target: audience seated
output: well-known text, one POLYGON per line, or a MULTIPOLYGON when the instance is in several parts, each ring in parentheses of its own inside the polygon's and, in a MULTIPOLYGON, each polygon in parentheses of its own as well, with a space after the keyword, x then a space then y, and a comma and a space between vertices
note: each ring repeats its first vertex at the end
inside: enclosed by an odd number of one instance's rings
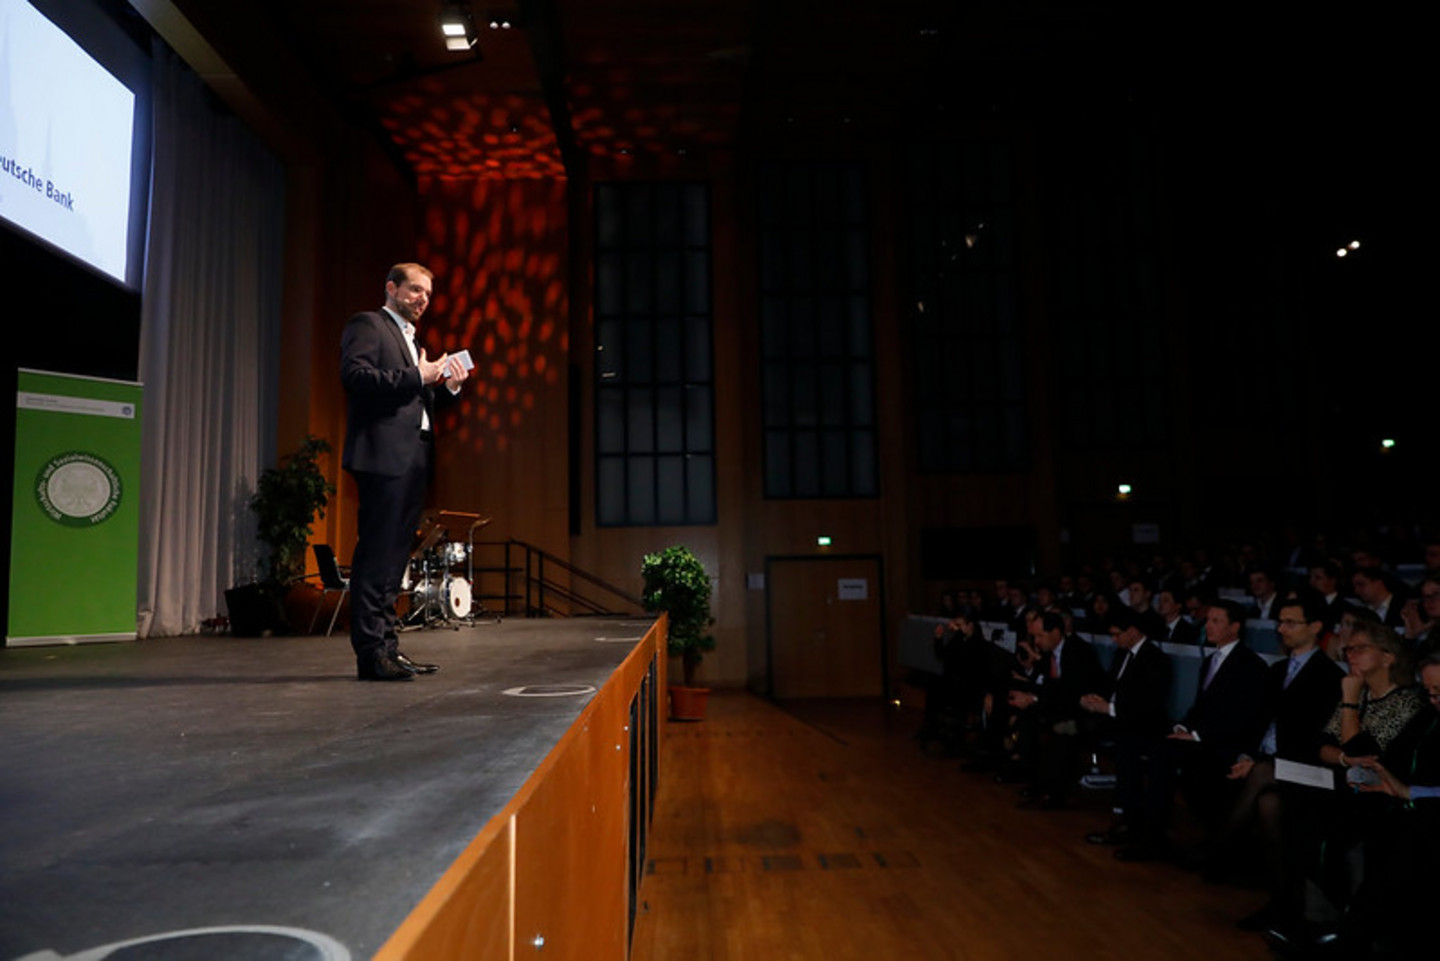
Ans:
POLYGON ((1281 841, 1281 796, 1275 776, 1275 758, 1313 764, 1319 759, 1322 729, 1339 702, 1344 671, 1319 648, 1324 625, 1324 603, 1318 594, 1282 602, 1278 628, 1287 657, 1269 667, 1263 691, 1261 712, 1266 725, 1264 733, 1232 766, 1227 776, 1242 787, 1225 821, 1209 840, 1205 866, 1206 875, 1214 881, 1228 877, 1243 860, 1241 844, 1252 825, 1259 829, 1264 869, 1270 883, 1270 902, 1238 923, 1243 929, 1262 931, 1286 917, 1285 901, 1296 884, 1289 875, 1281 841))
POLYGON ((1163 742, 1169 726, 1167 711, 1172 670, 1169 659, 1155 642, 1146 639, 1127 608, 1119 607, 1112 614, 1109 633, 1121 653, 1116 657, 1105 689, 1083 695, 1080 707, 1106 720, 1105 727, 1115 746, 1117 821, 1105 832, 1086 837, 1093 843, 1122 845, 1115 853, 1120 860, 1151 860, 1163 856, 1166 846, 1163 825, 1147 819, 1147 812, 1163 810, 1168 802, 1158 796, 1171 788, 1163 742))
POLYGON ((1440 573, 1427 574, 1420 585, 1419 596, 1406 602, 1402 609, 1402 621, 1404 628, 1404 636, 1418 660, 1440 648, 1440 603, 1440 573))
POLYGON ((1144 636, 1153 640, 1163 640, 1165 633, 1165 620, 1151 605, 1151 591, 1142 579, 1134 579, 1128 586, 1128 605, 1144 636))
POLYGON ((1424 704, 1415 684, 1412 664, 1399 638, 1387 627, 1363 621, 1354 624, 1346 650, 1349 671, 1341 680, 1341 699, 1321 733, 1320 763, 1331 768, 1336 779, 1333 791, 1299 784, 1282 783, 1282 844, 1287 866, 1287 890, 1279 891, 1271 908, 1280 917, 1268 929, 1281 945, 1297 945, 1311 940, 1313 924, 1304 914, 1302 879, 1311 879, 1336 907, 1344 907, 1352 883, 1348 871, 1351 850, 1360 842, 1369 807, 1350 787, 1364 782, 1369 758, 1379 758, 1388 767, 1401 762, 1390 749, 1424 704))
MULTIPOLYGON (((1209 642, 1216 649, 1206 658, 1197 694, 1192 706, 1169 735, 1169 752, 1182 791, 1207 829, 1215 829, 1233 804, 1234 785, 1226 777, 1240 756, 1252 748, 1265 729, 1264 692, 1267 667, 1264 661, 1239 638, 1244 621, 1244 607, 1235 601, 1218 601, 1208 607, 1206 628, 1209 642)), ((1166 810, 1151 814, 1162 824, 1167 821, 1166 810)))
POLYGON ((1069 788, 1078 779, 1081 753, 1081 696, 1104 687, 1104 674, 1097 655, 1090 643, 1067 631, 1066 617, 1054 611, 1042 614, 1030 623, 1030 641, 1040 657, 1032 691, 1012 691, 1011 705, 1017 713, 1017 752, 1025 769, 1034 773, 1034 783, 1022 793, 1021 806, 1053 809, 1065 806, 1069 788))
MULTIPOLYGON (((1382 550, 1368 545, 1350 551, 1348 565, 1336 561, 1325 536, 1287 539, 1282 551, 1267 552, 1260 541, 1182 556, 1114 557, 1037 584, 1033 599, 1018 582, 996 581, 997 598, 984 612, 1018 634, 1013 654, 955 622, 937 636, 937 656, 968 685, 946 681, 940 703, 962 703, 979 722, 978 751, 968 770, 999 770, 998 783, 1026 783, 1017 807, 1048 810, 1074 803, 1083 760, 1099 749, 1114 769, 1114 822, 1086 840, 1115 846, 1117 860, 1142 861, 1176 857, 1168 831, 1173 813, 1177 839, 1204 835, 1202 866, 1207 880, 1220 881, 1263 867, 1270 899, 1238 926, 1266 933, 1280 952, 1362 958, 1375 950, 1419 952, 1426 886, 1440 857, 1440 542, 1386 533, 1383 544, 1410 585, 1382 566, 1382 550), (1308 885, 1340 913, 1325 924, 1304 896, 1308 885), (1173 727, 1168 713, 1176 670, 1188 679, 1173 708, 1184 716, 1173 727), (1434 709, 1427 709, 1410 666, 1416 658, 1434 709), (1199 660, 1192 647, 1212 648, 1189 700, 1199 660), (1309 786, 1328 767, 1335 789, 1309 786), (1423 544, 1426 576, 1411 596, 1423 544), (1083 635, 1110 635, 1098 651, 1083 635), (1262 638, 1252 619, 1274 625, 1262 638), (1066 620, 1074 612, 1082 633, 1066 620)), ((959 593, 946 610, 973 611, 969 593, 959 593)))
POLYGON ((1394 587, 1387 576, 1379 567, 1373 566, 1359 567, 1351 577, 1355 595, 1363 605, 1371 609, 1385 626, 1398 629, 1403 627, 1402 612, 1405 600, 1396 596, 1394 587))
POLYGON ((1173 644, 1195 645, 1200 643, 1200 633, 1198 627, 1185 616, 1186 612, 1173 588, 1165 588, 1156 593, 1154 599, 1154 609, 1161 618, 1162 626, 1156 639, 1173 644))
POLYGON ((1278 612, 1276 604, 1280 599, 1275 575, 1269 568, 1260 568, 1250 572, 1248 576, 1248 589, 1252 599, 1249 616, 1263 620, 1275 620, 1278 612))
POLYGON ((1308 586, 1320 595, 1324 603, 1325 628, 1332 632, 1337 629, 1341 615, 1347 607, 1351 606, 1348 600, 1342 592, 1343 571, 1338 562, 1327 560, 1312 564, 1308 570, 1308 586))

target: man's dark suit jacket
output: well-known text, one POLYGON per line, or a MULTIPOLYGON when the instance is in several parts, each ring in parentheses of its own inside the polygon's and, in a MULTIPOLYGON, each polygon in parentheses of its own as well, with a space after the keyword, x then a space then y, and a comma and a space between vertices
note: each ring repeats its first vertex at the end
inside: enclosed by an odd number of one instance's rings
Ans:
MULTIPOLYGON (((1322 741, 1321 731, 1332 715, 1341 695, 1341 680, 1346 672, 1320 649, 1310 656, 1287 689, 1284 682, 1288 667, 1288 658, 1269 666, 1265 682, 1265 714, 1267 727, 1272 720, 1276 726, 1276 755, 1286 759, 1316 765, 1322 741)), ((1258 745, 1251 753, 1258 756, 1258 745)))
POLYGON ((1060 678, 1049 678, 1050 659, 1047 655, 1039 664, 1041 680, 1039 688, 1040 701, 1038 705, 1045 720, 1051 722, 1077 718, 1082 714, 1078 701, 1084 694, 1097 693, 1105 687, 1105 675, 1097 654, 1090 643, 1077 636, 1071 635, 1065 639, 1060 650, 1060 678))
POLYGON ((1203 687, 1209 660, 1202 668, 1197 697, 1181 723, 1189 730, 1198 734, 1202 744, 1226 764, 1233 763, 1239 754, 1249 751, 1263 734, 1268 723, 1264 710, 1264 698, 1267 664, 1254 652, 1239 641, 1226 657, 1208 688, 1203 687))
POLYGON ((1125 651, 1117 651, 1111 681, 1114 716, 1118 731, 1143 739, 1161 738, 1169 731, 1168 705, 1172 680, 1172 669, 1169 657, 1152 641, 1144 641, 1131 656, 1123 674, 1116 678, 1115 673, 1125 661, 1125 651))
MULTIPOLYGON (((422 452, 420 433, 423 412, 428 410, 433 428, 437 391, 421 382, 420 371, 414 362, 399 326, 386 312, 377 310, 354 315, 343 331, 341 349, 341 379, 347 395, 349 412, 342 462, 344 469, 393 476, 405 474, 422 452)), ((438 391, 442 399, 450 396, 449 390, 438 391)))
POLYGON ((1173 628, 1166 627, 1162 629, 1162 633, 1159 639, 1169 643, 1195 645, 1199 643, 1199 628, 1194 624, 1181 616, 1176 622, 1173 628))

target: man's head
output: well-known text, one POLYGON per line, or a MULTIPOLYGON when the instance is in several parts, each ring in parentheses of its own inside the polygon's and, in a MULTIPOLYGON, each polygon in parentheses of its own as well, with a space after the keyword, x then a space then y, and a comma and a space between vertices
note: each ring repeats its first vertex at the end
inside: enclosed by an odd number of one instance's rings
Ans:
POLYGON ((1244 609, 1238 602, 1222 599, 1209 604, 1206 613, 1206 636, 1209 643, 1216 647, 1221 647, 1238 639, 1243 626, 1244 616, 1244 609))
POLYGON ((1163 589, 1154 595, 1154 610, 1168 623, 1181 616, 1182 610, 1173 590, 1163 589))
POLYGON ((1262 602, 1275 594, 1276 590, 1276 585, 1274 577, 1267 569, 1255 569, 1249 575, 1250 594, 1262 602))
POLYGON ((1432 653, 1423 660, 1419 666, 1419 671, 1422 687, 1428 696, 1433 707, 1440 711, 1440 653, 1432 653))
POLYGON ((1309 586, 1325 597, 1338 593, 1341 574, 1340 566, 1332 560, 1314 564, 1309 568, 1308 577, 1309 586))
POLYGON ((1362 602, 1373 607, 1383 603, 1389 598, 1391 593, 1383 575, 1379 568, 1371 566, 1358 569, 1353 576, 1352 583, 1356 595, 1362 602))
POLYGON ((1051 653, 1059 646, 1065 635, 1065 624, 1063 616, 1059 612, 1049 611, 1040 615, 1031 621, 1029 625, 1029 632, 1037 648, 1047 655, 1051 653))
POLYGON ((1286 650, 1293 654, 1302 654, 1314 647, 1324 629, 1324 612, 1322 604, 1317 599, 1307 597, 1287 600, 1281 605, 1277 625, 1277 631, 1286 650))
POLYGON ((1109 627, 1109 632, 1116 645, 1123 650, 1131 650, 1142 640, 1144 636, 1132 614, 1125 607, 1117 606, 1109 627))
POLYGON ((1143 612, 1149 608, 1151 595, 1149 589, 1143 581, 1136 579, 1129 582, 1128 589, 1129 606, 1134 610, 1143 612))
POLYGON ((387 307, 411 323, 416 323, 426 310, 432 294, 433 273, 422 265, 411 263, 402 263, 392 266, 387 277, 385 287, 387 307))
POLYGON ((1440 573, 1426 575, 1420 586, 1421 620, 1426 623, 1440 620, 1440 573))

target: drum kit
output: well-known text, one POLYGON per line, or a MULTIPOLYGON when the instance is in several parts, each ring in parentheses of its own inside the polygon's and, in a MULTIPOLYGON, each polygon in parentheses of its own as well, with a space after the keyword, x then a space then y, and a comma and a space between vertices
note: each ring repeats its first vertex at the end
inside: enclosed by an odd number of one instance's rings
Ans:
POLYGON ((401 599, 408 598, 410 607, 401 620, 402 630, 444 625, 458 628, 462 622, 473 622, 487 614, 471 593, 474 580, 474 538, 476 530, 490 523, 492 518, 472 513, 441 510, 427 512, 423 516, 401 585, 401 599), (462 531, 460 538, 453 535, 462 531))

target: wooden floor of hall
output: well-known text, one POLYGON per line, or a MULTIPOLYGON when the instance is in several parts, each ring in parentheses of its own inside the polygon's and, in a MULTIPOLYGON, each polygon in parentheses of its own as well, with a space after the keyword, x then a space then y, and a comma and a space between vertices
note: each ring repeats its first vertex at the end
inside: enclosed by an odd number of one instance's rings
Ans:
POLYGON ((703 723, 671 723, 662 747, 660 781, 632 942, 631 961, 698 961, 702 959, 1012 959, 1018 961, 1272 958, 1261 936, 1238 931, 1232 923, 1266 900, 1260 890, 1204 883, 1197 874, 1170 864, 1129 864, 1115 861, 1110 848, 1087 845, 1083 835, 1109 824, 1109 798, 1096 796, 1077 809, 1054 812, 1016 810, 1016 788, 997 785, 991 776, 961 772, 959 760, 923 753, 913 739, 919 717, 875 702, 815 701, 778 705, 741 692, 715 692, 703 723))

